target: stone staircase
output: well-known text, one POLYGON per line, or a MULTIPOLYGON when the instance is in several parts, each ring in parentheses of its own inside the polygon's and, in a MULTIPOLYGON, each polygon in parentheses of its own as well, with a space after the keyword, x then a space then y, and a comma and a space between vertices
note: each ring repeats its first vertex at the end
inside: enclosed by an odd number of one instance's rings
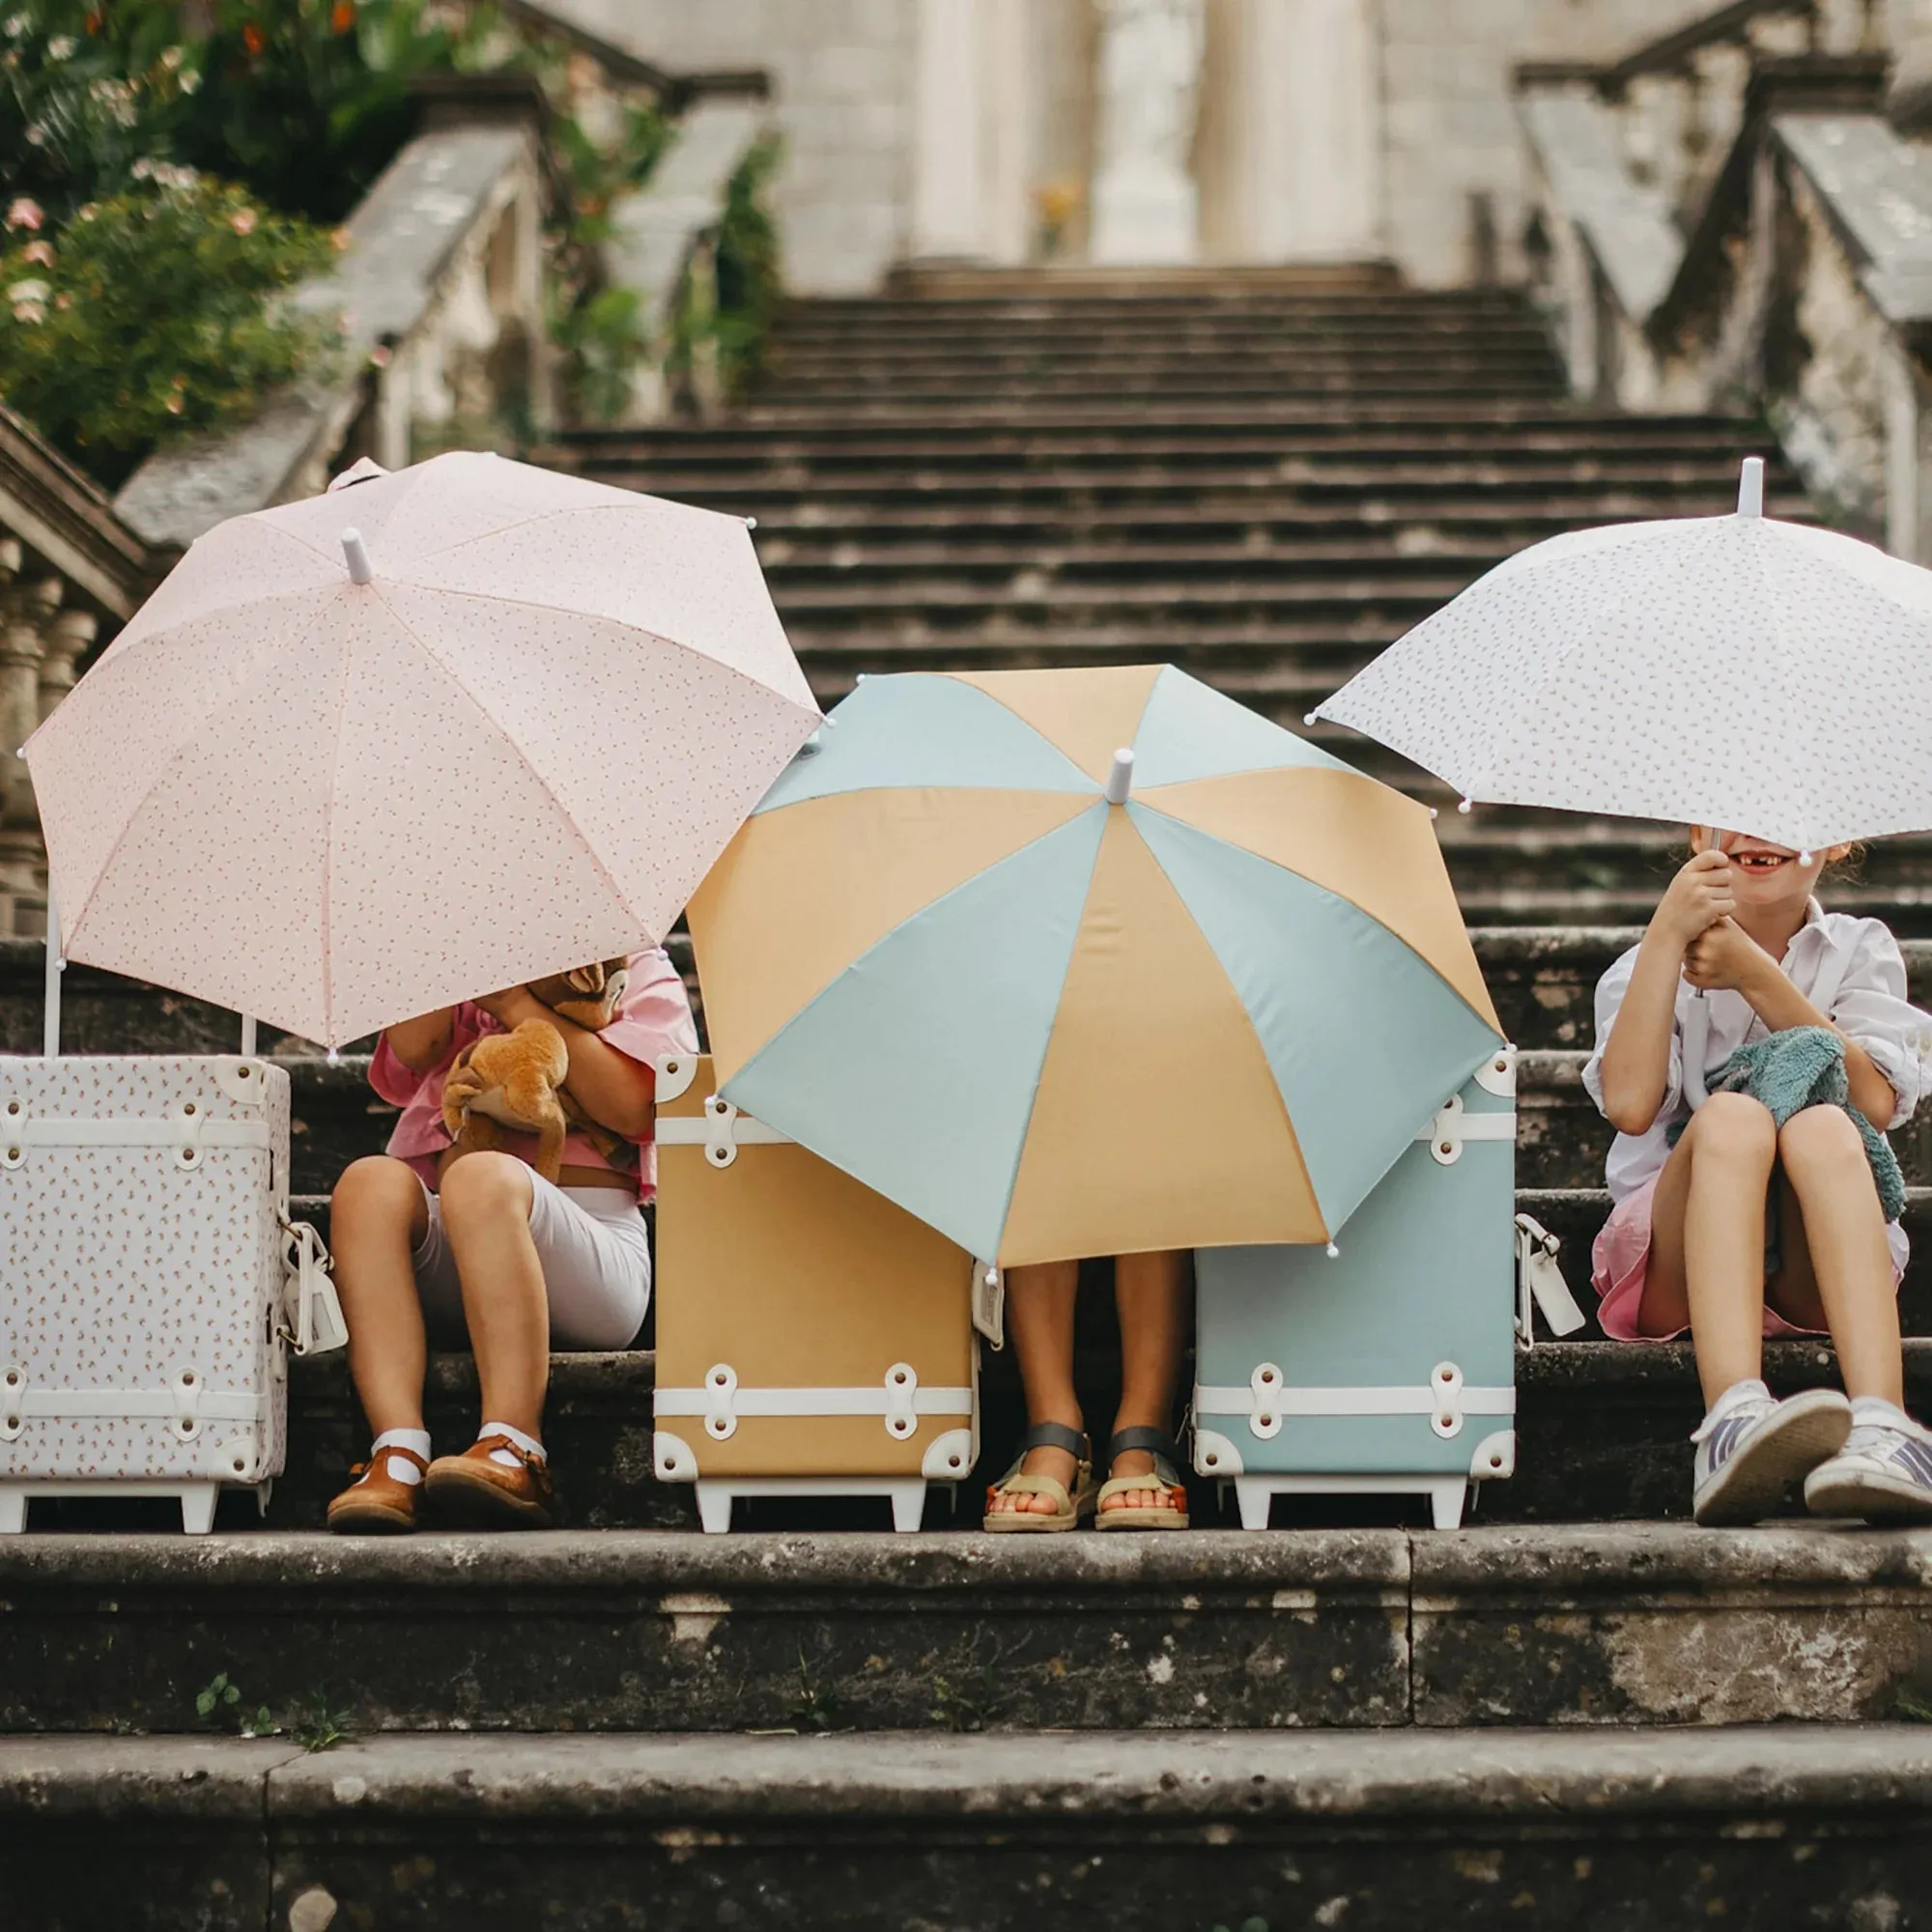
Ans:
MULTIPOLYGON (((0 1545, 0 1863, 14 1914, 35 1927, 695 1927, 1196 1928, 1690 1924, 1889 1932, 1921 1922, 1932 1794, 1932 1535, 1786 1524, 1703 1533, 1685 1523, 1696 1383, 1686 1350, 1582 1340, 1520 1352, 1519 1476, 1488 1488, 1472 1527, 1435 1534, 1406 1505, 1307 1505, 1268 1536, 1240 1534, 1207 1485, 1186 1538, 990 1539, 974 1532, 976 1483, 918 1539, 887 1536, 875 1506, 758 1505, 734 1538, 698 1537, 687 1492, 651 1477, 651 1351, 555 1358, 548 1428, 567 1527, 547 1536, 336 1543, 314 1527, 364 1436, 339 1356, 294 1368, 290 1463, 263 1529, 230 1497, 214 1539, 189 1543, 139 1510, 71 1503, 0 1545), (224 1739, 196 1717, 195 1693, 223 1672, 251 1708, 334 1712, 352 1737, 312 1756, 294 1738, 224 1739)), ((822 699, 869 668, 1173 659, 1286 721, 1492 561, 1546 533, 1618 517, 1723 510, 1752 424, 1584 417, 1563 402, 1542 336, 1514 298, 1414 296, 1361 274, 1055 296, 1036 282, 942 277, 877 302, 804 304, 784 324, 766 395, 722 425, 577 439, 568 458, 611 479, 753 514, 779 606, 822 699)), ((1562 1235, 1580 1292, 1607 1134, 1578 1086, 1595 980, 1648 910, 1674 857, 1670 831, 1492 810, 1439 824, 1520 1066, 1520 1202, 1562 1235)), ((363 1068, 270 1038, 295 1080, 295 1187, 320 1219, 333 1176, 388 1131, 363 1068)), ((230 1050, 233 1016, 75 967, 65 989, 69 1050, 230 1050)), ((1928 935, 1906 949, 1918 998, 1932 1003, 1927 849, 1897 840, 1835 895, 1928 935)), ((39 949, 0 941, 0 1051, 39 1047, 39 949)), ((1020 1412, 1010 1355, 986 1357, 982 1479, 1004 1463, 1020 1412)), ((431 1426, 450 1441, 475 1420, 472 1364, 455 1354, 433 1363, 431 1426)), ((1900 1135, 1919 1247, 1932 1257, 1932 1138, 1900 1135)), ((1105 1384, 1111 1313, 1101 1278, 1084 1284, 1082 1379, 1105 1384)), ((1830 1350, 1790 1342, 1770 1350, 1780 1387, 1829 1378, 1830 1350)), ((1932 1339, 1932 1273, 1917 1259, 1905 1292, 1909 1332, 1932 1339)), ((1339 753, 1435 800, 1432 783, 1356 739, 1339 753)), ((1913 1397, 1932 1406, 1931 1339, 1907 1345, 1913 1397)), ((1781 468, 1773 507, 1804 510, 1781 468)))

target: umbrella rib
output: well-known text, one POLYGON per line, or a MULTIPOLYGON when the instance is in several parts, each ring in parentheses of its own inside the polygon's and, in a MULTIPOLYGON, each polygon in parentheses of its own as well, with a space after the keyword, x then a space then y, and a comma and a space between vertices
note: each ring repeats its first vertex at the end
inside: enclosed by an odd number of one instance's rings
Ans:
MULTIPOLYGON (((680 639, 633 621, 606 613, 570 611, 566 613, 581 616, 662 644, 670 649, 697 656, 730 676, 796 706, 797 700, 771 682, 680 639)), ((399 574, 390 580, 440 597, 468 599, 488 606, 557 614, 559 607, 554 603, 493 591, 488 592, 419 582, 412 577, 399 574)), ((810 716, 822 719, 823 715, 812 698, 810 716)))
MULTIPOLYGON (((1759 518, 1753 560, 1764 587, 1764 598, 1773 635, 1773 647, 1776 681, 1781 701, 1786 697, 1788 648, 1777 602, 1774 597, 1763 528, 1765 520, 1759 518)), ((1799 850, 1808 852, 1810 824, 1808 802, 1801 780, 1796 786, 1799 793, 1799 850)), ((1802 761, 1787 758, 1786 770, 1795 773, 1802 769, 1802 761)), ((1789 702, 1779 701, 1779 717, 1788 716, 1789 702)), ((1741 827, 1726 827, 1726 831, 1747 831, 1741 827)))
MULTIPOLYGON (((558 518, 582 514, 589 511, 625 510, 646 502, 668 502, 673 499, 654 498, 639 492, 616 491, 613 486, 601 486, 613 488, 612 499, 604 502, 558 505, 531 513, 415 554, 416 562, 447 556, 479 543, 495 541, 509 532, 526 530, 538 524, 558 518)), ((743 526, 744 520, 725 513, 704 510, 700 506, 678 503, 676 507, 743 526)))
POLYGON ((325 1044, 332 1050, 336 1048, 331 940, 333 885, 338 790, 342 773, 343 730, 355 643, 352 636, 343 652, 337 694, 333 750, 328 781, 324 800, 325 825, 323 846, 320 928, 321 940, 322 1007, 326 1030, 325 1044))
MULTIPOLYGON (((648 931, 637 908, 633 905, 547 777, 540 770, 511 726, 501 721, 391 604, 384 596, 383 609, 413 642, 452 688, 471 705, 507 741, 587 858, 619 908, 642 930, 648 931)), ((653 943, 662 943, 662 935, 652 934, 653 943)))

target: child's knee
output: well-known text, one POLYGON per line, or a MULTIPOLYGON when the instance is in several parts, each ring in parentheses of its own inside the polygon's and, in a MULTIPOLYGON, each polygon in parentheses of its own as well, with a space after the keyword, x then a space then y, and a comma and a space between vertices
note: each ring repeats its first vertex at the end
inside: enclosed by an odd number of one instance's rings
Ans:
POLYGON ((1692 1134, 1695 1152, 1760 1161, 1768 1168, 1777 1150, 1777 1128, 1767 1107, 1750 1095, 1734 1093, 1713 1094, 1693 1116, 1689 1131, 1692 1134))
POLYGON ((1843 1108, 1832 1105, 1816 1105, 1802 1110, 1787 1121, 1778 1135, 1778 1151, 1787 1168, 1840 1167, 1848 1172, 1864 1170, 1866 1162, 1863 1141, 1855 1122, 1843 1108))
POLYGON ((478 1151, 459 1156, 443 1172, 438 1192, 446 1225, 507 1214, 527 1219, 533 1194, 527 1167, 513 1156, 499 1151, 478 1151))
POLYGON ((343 1172, 331 1193, 331 1237, 402 1219, 405 1223, 414 1216, 422 1201, 422 1186, 413 1171, 401 1161, 387 1155, 369 1155, 358 1159, 343 1172))

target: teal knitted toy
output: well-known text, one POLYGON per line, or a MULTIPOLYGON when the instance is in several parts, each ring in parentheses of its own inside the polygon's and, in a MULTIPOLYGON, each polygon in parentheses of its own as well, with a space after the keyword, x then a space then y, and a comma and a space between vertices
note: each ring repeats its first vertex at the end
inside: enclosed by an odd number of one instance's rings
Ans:
MULTIPOLYGON (((1897 1220, 1905 1205, 1905 1188, 1898 1161, 1887 1138, 1851 1103, 1842 1037, 1827 1028, 1804 1026, 1778 1032, 1732 1053, 1716 1078, 1708 1083, 1708 1092, 1745 1092, 1764 1105, 1779 1129, 1796 1114, 1814 1105, 1838 1106, 1848 1113, 1860 1131, 1887 1222, 1897 1220)), ((1678 1122, 1669 1129, 1668 1140, 1674 1146, 1686 1123, 1678 1122)))

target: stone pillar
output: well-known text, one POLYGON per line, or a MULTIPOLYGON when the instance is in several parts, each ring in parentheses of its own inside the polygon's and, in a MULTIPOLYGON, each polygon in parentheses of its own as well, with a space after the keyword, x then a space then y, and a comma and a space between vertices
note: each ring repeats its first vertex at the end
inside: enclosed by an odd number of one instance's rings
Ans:
POLYGON ((1033 46, 1032 0, 920 0, 911 255, 914 260, 1021 263, 1028 259, 1033 238, 1034 100, 1038 79, 1033 46))
POLYGON ((7 598, 4 627, 0 625, 0 765, 6 772, 5 810, 0 815, 0 934, 22 934, 44 930, 44 856, 32 786, 26 767, 14 754, 41 721, 39 682, 43 658, 45 627, 62 600, 63 586, 59 579, 49 578, 14 585, 7 598))
POLYGON ((1203 103, 1204 124, 1212 128, 1215 166, 1203 221, 1217 258, 1240 262, 1361 261, 1384 254, 1381 177, 1382 140, 1378 45, 1371 0, 1217 0, 1216 23, 1224 43, 1211 80, 1212 98, 1203 103))
POLYGON ((1205 0, 1098 0, 1103 9, 1097 96, 1097 158, 1092 191, 1091 259, 1100 266, 1156 266, 1191 264, 1200 258, 1200 202, 1191 164, 1205 37, 1205 0))
POLYGON ((980 248, 980 177, 978 35, 974 0, 919 0, 915 177, 911 252, 915 259, 977 259, 980 248))
POLYGON ((1888 35, 1894 58, 1888 111, 1893 126, 1901 132, 1922 134, 1932 130, 1932 0, 1887 0, 1886 16, 1888 35))

